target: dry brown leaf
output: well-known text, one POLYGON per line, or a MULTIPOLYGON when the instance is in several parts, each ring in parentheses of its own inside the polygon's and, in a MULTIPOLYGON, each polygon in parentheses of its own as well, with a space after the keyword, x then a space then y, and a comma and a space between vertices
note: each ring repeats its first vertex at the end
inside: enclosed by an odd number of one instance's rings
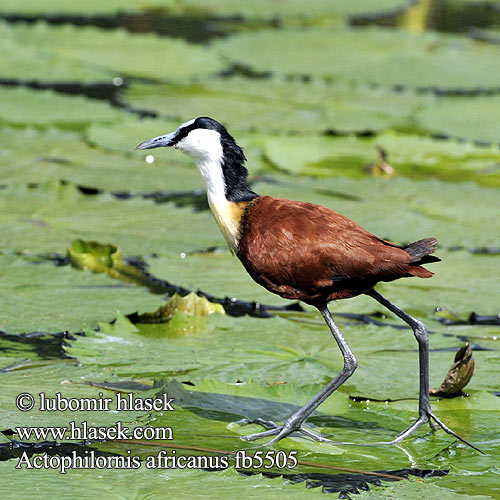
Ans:
POLYGON ((462 390, 469 382, 473 374, 475 363, 472 351, 468 342, 455 355, 454 363, 451 366, 445 379, 439 388, 430 390, 430 395, 434 396, 450 398, 458 396, 467 396, 462 390))

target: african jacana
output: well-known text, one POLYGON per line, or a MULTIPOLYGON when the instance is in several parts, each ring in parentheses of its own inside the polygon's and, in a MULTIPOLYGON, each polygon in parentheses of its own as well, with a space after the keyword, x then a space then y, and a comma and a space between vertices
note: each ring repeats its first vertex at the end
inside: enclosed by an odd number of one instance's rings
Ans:
POLYGON ((315 204, 257 195, 247 184, 247 172, 244 153, 223 125, 209 117, 200 117, 182 124, 176 131, 141 143, 136 149, 149 149, 168 146, 176 148, 193 158, 205 182, 210 209, 232 253, 236 254, 252 278, 270 291, 288 299, 300 300, 317 308, 325 319, 344 357, 344 366, 341 372, 308 403, 293 414, 281 425, 257 419, 268 431, 244 436, 245 440, 254 440, 273 435, 270 445, 295 431, 321 441, 330 441, 301 427, 312 412, 352 375, 357 366, 357 361, 330 314, 327 305, 331 300, 349 298, 362 294, 369 295, 395 314, 410 326, 418 342, 420 377, 419 416, 414 423, 386 444, 399 442, 414 432, 425 423, 434 421, 446 432, 469 444, 440 421, 432 412, 429 396, 429 337, 425 325, 396 306, 373 289, 378 281, 390 281, 405 277, 430 278, 433 274, 421 265, 441 260, 431 255, 435 250, 436 238, 426 238, 403 247, 378 238, 344 216, 324 207, 315 204))

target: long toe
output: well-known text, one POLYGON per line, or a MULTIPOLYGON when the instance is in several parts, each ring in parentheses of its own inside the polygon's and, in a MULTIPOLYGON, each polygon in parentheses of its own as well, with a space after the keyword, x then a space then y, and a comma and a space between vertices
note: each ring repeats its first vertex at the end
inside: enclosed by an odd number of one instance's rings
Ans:
POLYGON ((432 413, 430 413, 430 416, 433 421, 443 430, 447 433, 453 436, 463 443, 482 454, 486 454, 483 451, 459 435, 449 428, 439 419, 432 413))
POLYGON ((247 441, 253 441, 271 436, 279 433, 281 429, 281 428, 278 427, 261 432, 248 435, 244 436, 241 436, 241 439, 247 441))
MULTIPOLYGON (((271 436, 276 436, 264 445, 265 446, 271 445, 292 434, 301 435, 318 442, 322 442, 337 443, 320 434, 301 427, 297 429, 284 425, 282 426, 277 426, 262 432, 256 433, 240 437, 246 441, 252 441, 265 438, 271 436)), ((257 423, 264 424, 260 422, 254 422, 257 423)))

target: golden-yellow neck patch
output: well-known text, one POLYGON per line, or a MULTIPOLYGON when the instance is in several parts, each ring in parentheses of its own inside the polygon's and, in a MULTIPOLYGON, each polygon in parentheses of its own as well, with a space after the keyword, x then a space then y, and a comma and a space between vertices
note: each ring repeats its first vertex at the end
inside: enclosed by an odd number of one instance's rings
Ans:
POLYGON ((231 253, 236 254, 241 236, 243 218, 247 207, 250 202, 232 202, 220 199, 214 200, 209 198, 209 205, 212 213, 227 243, 231 253))

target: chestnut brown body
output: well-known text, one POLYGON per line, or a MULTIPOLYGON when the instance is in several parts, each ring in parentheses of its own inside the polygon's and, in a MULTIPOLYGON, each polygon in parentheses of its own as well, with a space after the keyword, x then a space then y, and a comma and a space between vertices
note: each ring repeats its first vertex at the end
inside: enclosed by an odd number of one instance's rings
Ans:
POLYGON ((433 252, 436 240, 430 238, 404 248, 375 236, 341 214, 315 204, 266 196, 260 196, 248 204, 242 223, 238 252, 238 256, 252 278, 267 289, 285 298, 301 300, 312 305, 323 304, 335 299, 350 298, 368 291, 379 281, 391 281, 399 278, 417 276, 425 279, 434 275, 419 264, 440 260, 426 255, 433 252), (421 252, 413 251, 416 245, 421 252), (422 253, 422 246, 426 247, 422 253))

